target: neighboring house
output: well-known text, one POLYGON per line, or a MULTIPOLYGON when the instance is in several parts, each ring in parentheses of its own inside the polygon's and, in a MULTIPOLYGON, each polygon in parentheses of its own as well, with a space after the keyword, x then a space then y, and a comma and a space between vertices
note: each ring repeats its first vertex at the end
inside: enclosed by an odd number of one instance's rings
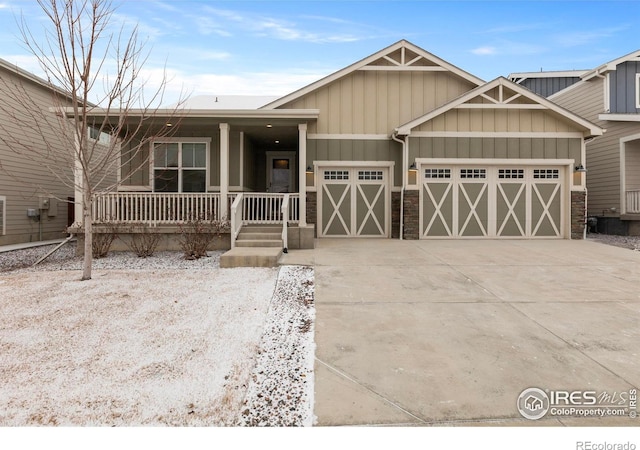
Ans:
MULTIPOLYGON (((407 41, 402 40, 310 85, 256 109, 186 109, 172 137, 152 143, 146 153, 122 168, 120 191, 97 196, 95 218, 98 223, 144 223, 168 229, 185 218, 183 212, 190 208, 219 217, 230 216, 234 224, 229 245, 233 247, 241 226, 256 223, 283 224, 282 203, 288 206, 289 235, 299 236, 291 248, 313 246, 313 236, 422 239, 465 238, 582 238, 584 229, 584 174, 575 170, 585 163, 585 140, 602 134, 600 127, 506 79, 499 78, 487 83, 407 41)), ((91 113, 101 120, 99 109, 91 113)), ((166 126, 159 115, 158 126, 166 126)))
MULTIPOLYGON (((579 76, 567 76, 564 81, 553 72, 543 73, 511 74, 510 78, 524 85, 536 87, 553 78, 557 84, 566 83, 566 88, 550 93, 549 100, 582 116, 606 130, 603 136, 587 142, 587 166, 588 215, 598 217, 598 230, 609 234, 640 235, 640 49, 591 70, 573 72, 579 76)), ((545 95, 549 92, 534 89, 538 93, 545 95)))
MULTIPOLYGON (((71 165, 66 172, 62 165, 57 176, 45 167, 46 162, 23 156, 26 147, 43 149, 47 148, 60 150, 64 144, 58 138, 53 128, 49 128, 46 122, 37 118, 40 113, 50 115, 53 123, 57 120, 54 113, 49 111, 53 104, 54 93, 59 99, 65 97, 64 93, 36 76, 0 59, 0 241, 0 245, 23 243, 60 238, 66 236, 66 229, 73 221, 73 206, 67 201, 72 199, 74 192, 73 188, 64 184, 60 179, 66 177, 71 180, 71 165), (7 95, 10 90, 15 95, 7 95), (45 145, 43 135, 47 136, 45 145), (34 118, 33 109, 37 110, 34 118)), ((70 164, 74 163, 70 155, 70 164)))

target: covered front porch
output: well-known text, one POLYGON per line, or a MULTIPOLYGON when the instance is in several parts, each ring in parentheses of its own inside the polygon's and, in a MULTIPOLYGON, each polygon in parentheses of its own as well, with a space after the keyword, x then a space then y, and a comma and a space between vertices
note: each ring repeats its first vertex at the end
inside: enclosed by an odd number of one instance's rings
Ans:
MULTIPOLYGON (((280 228, 281 249, 313 247, 314 227, 307 224, 306 198, 307 174, 307 122, 315 120, 318 114, 317 110, 198 110, 182 113, 178 120, 170 115, 153 117, 155 126, 159 129, 172 128, 170 133, 158 133, 159 137, 148 138, 145 145, 131 145, 121 147, 117 176, 112 188, 97 192, 92 197, 91 217, 97 232, 114 227, 132 232, 179 233, 182 225, 194 220, 228 222, 228 233, 223 239, 228 248, 235 248, 243 227, 262 225, 280 228), (306 238, 299 239, 301 232, 306 238)), ((82 218, 82 204, 76 203, 76 217, 82 218)), ((75 198, 83 198, 79 180, 75 198)), ((104 120, 97 112, 93 114, 97 121, 104 120)), ((76 222, 76 229, 82 230, 82 222, 76 222)))
POLYGON ((637 215, 636 220, 640 219, 640 134, 627 137, 621 140, 621 211, 622 215, 637 215))

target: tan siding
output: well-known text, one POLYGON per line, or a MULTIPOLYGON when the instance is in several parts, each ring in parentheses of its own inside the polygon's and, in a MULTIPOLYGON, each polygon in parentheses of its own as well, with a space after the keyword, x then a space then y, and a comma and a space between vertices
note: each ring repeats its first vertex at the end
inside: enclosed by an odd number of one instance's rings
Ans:
POLYGON ((626 159, 625 163, 626 181, 626 190, 640 190, 640 142, 629 142, 625 146, 626 159))
POLYGON ((468 82, 448 72, 429 72, 357 71, 282 106, 282 108, 316 108, 321 110, 317 124, 310 124, 309 133, 334 134, 388 134, 395 128, 448 102, 474 87, 468 82))
POLYGON ((48 109, 55 104, 51 91, 30 81, 15 77, 12 73, 0 68, 0 97, 5 106, 11 106, 20 119, 19 124, 0 110, 0 120, 3 124, 0 132, 10 139, 7 143, 0 141, 0 160, 2 164, 0 171, 0 196, 6 196, 6 234, 0 237, 0 245, 33 241, 63 237, 67 224, 67 206, 66 199, 74 195, 73 182, 73 144, 62 139, 67 133, 62 131, 55 115, 48 113, 48 109), (56 215, 50 218, 44 210, 41 222, 27 218, 27 208, 38 208, 38 197, 53 195, 58 198, 56 215), (25 156, 30 148, 37 148, 44 152, 46 142, 57 157, 48 161, 25 156), (10 95, 2 93, 8 91, 19 92, 22 88, 30 100, 12 102, 10 95), (30 117, 25 111, 32 107, 44 112, 46 119, 30 117), (64 179, 64 183, 55 176, 46 166, 52 167, 56 175, 64 179))

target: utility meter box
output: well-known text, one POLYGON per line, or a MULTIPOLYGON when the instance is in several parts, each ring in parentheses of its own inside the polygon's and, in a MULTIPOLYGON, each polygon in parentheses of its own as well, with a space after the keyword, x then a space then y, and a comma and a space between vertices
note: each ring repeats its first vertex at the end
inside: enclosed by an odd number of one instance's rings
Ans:
POLYGON ((40 196, 39 199, 39 209, 42 210, 48 210, 50 205, 50 198, 48 197, 40 196))
POLYGON ((39 212, 37 209, 33 208, 29 208, 28 210, 27 208, 27 216, 31 218, 35 218, 39 217, 39 212))

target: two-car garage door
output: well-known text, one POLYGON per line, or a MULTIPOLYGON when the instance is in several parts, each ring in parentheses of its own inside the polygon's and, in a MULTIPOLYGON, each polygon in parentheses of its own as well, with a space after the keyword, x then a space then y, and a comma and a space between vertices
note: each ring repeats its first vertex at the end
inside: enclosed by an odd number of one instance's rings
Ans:
POLYGON ((564 167, 542 166, 489 166, 423 165, 421 169, 420 222, 421 238, 503 238, 564 237, 565 211, 564 167))

